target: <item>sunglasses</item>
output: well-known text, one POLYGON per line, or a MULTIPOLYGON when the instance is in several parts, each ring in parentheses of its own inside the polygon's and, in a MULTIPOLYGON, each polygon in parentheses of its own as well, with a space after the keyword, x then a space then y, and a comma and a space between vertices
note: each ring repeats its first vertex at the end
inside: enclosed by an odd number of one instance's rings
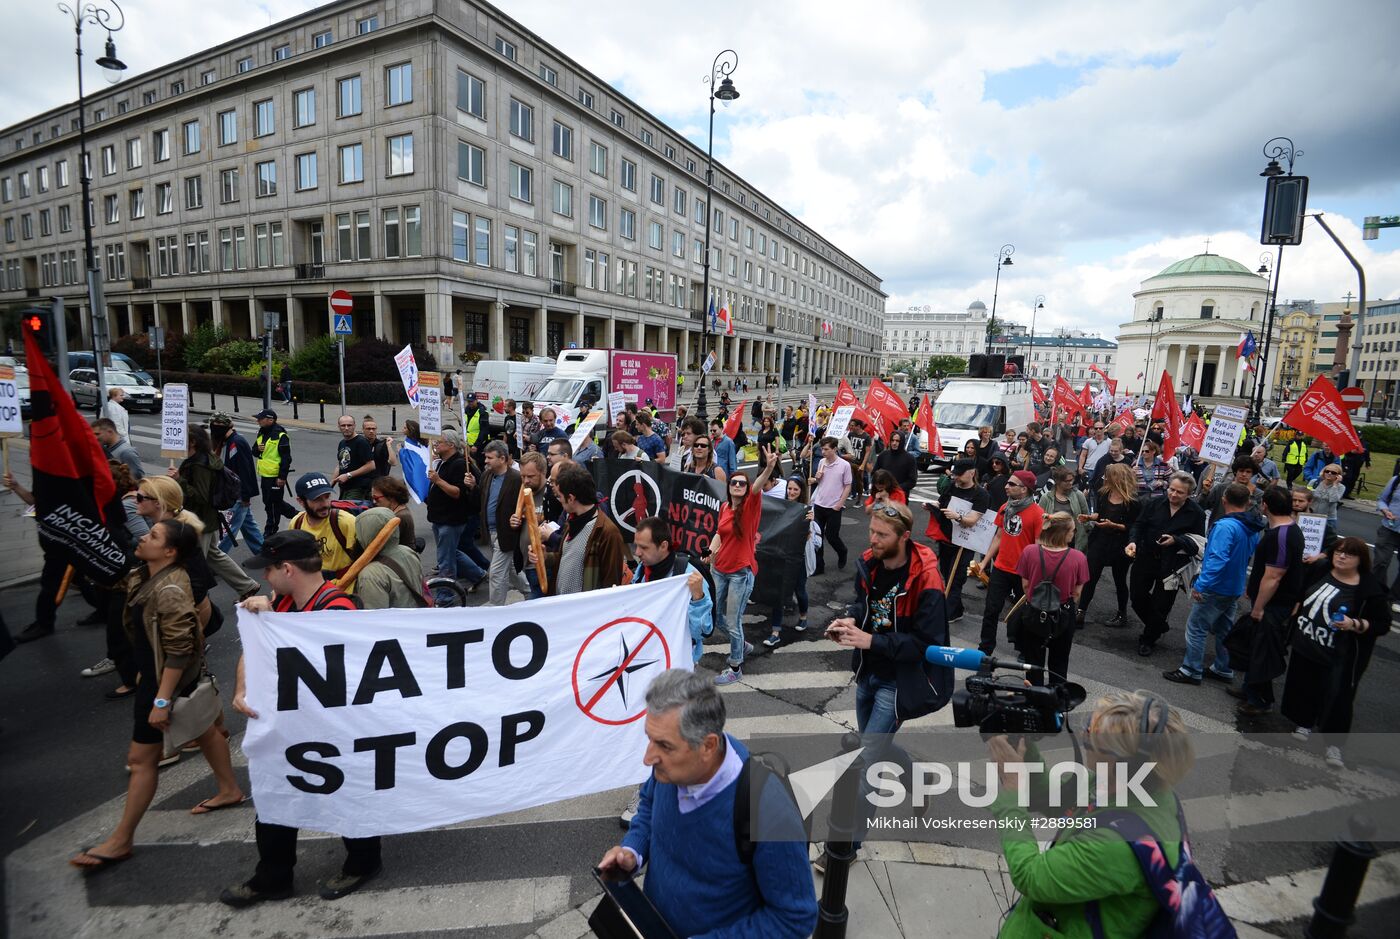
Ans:
POLYGON ((1334 476, 1341 475, 1341 473, 1337 471, 1325 470, 1322 475, 1332 475, 1334 476))
POLYGON ((730 480, 730 487, 741 486, 739 487, 747 488, 748 484, 747 480, 741 479, 730 480))
POLYGON ((874 512, 885 517, 893 519, 901 517, 901 513, 891 505, 883 505, 874 508, 874 512))
POLYGON ((697 444, 699 443, 691 445, 693 450, 709 450, 710 448, 709 444, 697 444))
POLYGON ((134 496, 135 501, 140 502, 147 502, 145 501, 155 502, 159 501, 157 497, 149 496, 139 493, 134 496))

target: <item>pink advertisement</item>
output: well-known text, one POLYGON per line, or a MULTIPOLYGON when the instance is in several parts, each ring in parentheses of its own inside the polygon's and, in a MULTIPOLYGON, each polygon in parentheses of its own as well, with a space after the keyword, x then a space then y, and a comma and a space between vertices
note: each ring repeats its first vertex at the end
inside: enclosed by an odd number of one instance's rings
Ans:
POLYGON ((657 409, 663 411, 673 411, 676 406, 676 356, 672 354, 611 350, 610 357, 611 391, 622 391, 628 399, 642 405, 650 398, 657 409))

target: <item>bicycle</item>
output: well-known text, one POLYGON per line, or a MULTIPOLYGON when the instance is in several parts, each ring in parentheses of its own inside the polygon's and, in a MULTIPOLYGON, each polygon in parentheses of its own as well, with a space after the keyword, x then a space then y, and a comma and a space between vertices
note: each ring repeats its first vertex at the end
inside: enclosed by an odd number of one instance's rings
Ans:
POLYGON ((439 576, 428 579, 425 585, 429 594, 434 597, 436 608, 458 608, 465 607, 467 593, 454 577, 439 576))

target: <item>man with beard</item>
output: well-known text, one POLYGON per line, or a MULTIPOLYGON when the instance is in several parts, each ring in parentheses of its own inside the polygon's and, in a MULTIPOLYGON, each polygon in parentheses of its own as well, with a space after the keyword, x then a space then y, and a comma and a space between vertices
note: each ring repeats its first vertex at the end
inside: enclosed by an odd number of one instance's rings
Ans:
MULTIPOLYGON (((316 539, 322 562, 322 570, 326 580, 335 579, 349 567, 360 551, 356 543, 354 517, 348 512, 343 512, 331 506, 334 491, 324 474, 308 471, 297 480, 295 490, 297 501, 303 506, 303 511, 294 516, 289 527, 294 530, 306 530, 316 539)), ((347 592, 353 592, 353 584, 342 585, 347 592)))
POLYGON ((340 486, 340 496, 341 500, 368 501, 376 468, 372 447, 363 435, 357 434, 353 417, 342 413, 337 422, 342 437, 337 446, 337 457, 339 472, 332 483, 340 486))
MULTIPOLYGON (((519 469, 521 485, 530 491, 530 497, 533 502, 542 537, 546 542, 559 526, 546 519, 544 508, 546 500, 553 499, 557 507, 558 503, 549 490, 547 479, 549 468, 545 457, 537 452, 522 454, 519 469)), ((523 532, 518 538, 515 550, 515 563, 517 568, 522 570, 530 589, 528 594, 529 600, 543 596, 535 567, 525 563, 525 547, 529 542, 528 535, 523 532)), ((512 514, 508 522, 512 529, 519 530, 525 525, 524 515, 512 514)), ((562 515, 562 506, 557 511, 562 515)), ((568 457, 561 457, 564 462, 568 457)))

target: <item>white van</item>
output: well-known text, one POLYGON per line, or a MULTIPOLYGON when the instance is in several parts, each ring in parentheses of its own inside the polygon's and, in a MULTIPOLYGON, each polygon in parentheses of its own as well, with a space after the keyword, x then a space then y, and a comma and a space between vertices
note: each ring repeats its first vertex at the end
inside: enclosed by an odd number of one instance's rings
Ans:
POLYGON ((1022 376, 997 379, 956 377, 946 380, 933 406, 934 418, 945 453, 950 457, 961 450, 967 440, 977 438, 979 427, 992 426, 994 438, 1000 439, 1008 428, 1018 433, 1035 420, 1034 399, 1029 380, 1022 376))
POLYGON ((518 404, 528 401, 532 403, 555 372, 555 360, 548 357, 535 356, 524 362, 512 361, 480 360, 477 364, 470 391, 476 394, 487 409, 490 426, 498 428, 504 425, 504 399, 514 399, 518 404))

